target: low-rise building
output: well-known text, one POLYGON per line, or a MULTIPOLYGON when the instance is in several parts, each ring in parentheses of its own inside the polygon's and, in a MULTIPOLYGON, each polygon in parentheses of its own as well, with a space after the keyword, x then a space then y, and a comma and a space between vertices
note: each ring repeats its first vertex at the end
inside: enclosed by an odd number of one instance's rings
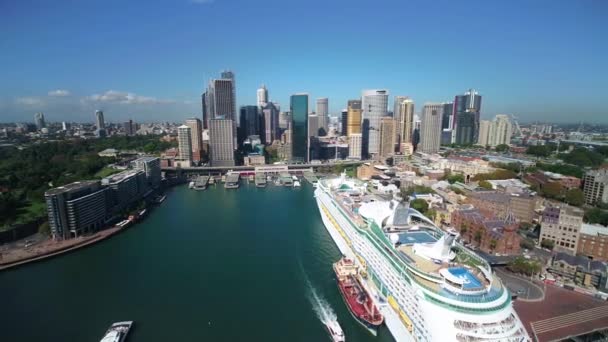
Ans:
POLYGON ((548 271, 563 278, 571 281, 577 285, 587 287, 592 287, 605 292, 606 286, 608 269, 604 262, 593 260, 583 256, 576 256, 561 252, 558 252, 552 257, 548 271))
POLYGON ((250 154, 244 158, 244 165, 247 166, 252 166, 265 165, 265 158, 263 155, 257 154, 250 154))
POLYGON ((514 193, 507 193, 495 191, 475 191, 468 194, 468 202, 472 204, 487 216, 492 215, 502 219, 506 218, 510 212, 514 215, 515 219, 520 222, 531 222, 536 218, 535 209, 539 198, 533 194, 528 192, 514 193))
POLYGON ((518 225, 514 218, 511 214, 504 220, 498 219, 494 217, 487 217, 478 210, 474 208, 462 208, 452 212, 451 219, 451 223, 454 228, 460 232, 461 239, 476 246, 481 250, 488 253, 498 253, 506 255, 515 255, 520 253, 520 246, 521 238, 517 233, 518 225))
POLYGON ((541 245, 544 240, 552 241, 554 245, 554 250, 568 253, 574 255, 577 251, 581 226, 582 226, 584 212, 582 209, 566 205, 556 205, 548 204, 544 210, 542 216, 540 236, 541 245))
POLYGON ((576 251, 580 255, 585 256, 594 260, 608 261, 608 227, 600 225, 582 224, 581 226, 578 246, 576 251))

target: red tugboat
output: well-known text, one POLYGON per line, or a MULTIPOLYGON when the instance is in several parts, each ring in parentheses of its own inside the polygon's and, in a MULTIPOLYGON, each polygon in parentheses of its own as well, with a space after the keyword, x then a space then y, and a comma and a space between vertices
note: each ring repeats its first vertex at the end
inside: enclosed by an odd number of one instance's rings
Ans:
POLYGON ((339 289, 348 308, 352 315, 373 334, 376 335, 377 329, 383 322, 383 317, 378 310, 367 292, 360 282, 357 273, 357 267, 351 259, 343 258, 333 264, 334 271, 336 275, 339 289))

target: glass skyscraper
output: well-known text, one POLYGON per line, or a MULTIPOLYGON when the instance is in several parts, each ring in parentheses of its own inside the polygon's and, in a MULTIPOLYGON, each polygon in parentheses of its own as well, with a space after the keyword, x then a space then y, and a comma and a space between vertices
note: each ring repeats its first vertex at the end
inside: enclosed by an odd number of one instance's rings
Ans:
POLYGON ((307 131, 308 127, 308 94, 293 94, 290 99, 290 109, 292 117, 292 160, 296 162, 308 162, 308 135, 307 131))
POLYGON ((456 117, 452 120, 455 125, 454 129, 456 134, 455 139, 455 143, 461 145, 467 145, 476 143, 478 138, 481 103, 482 97, 473 89, 471 89, 463 95, 456 95, 454 102, 454 110, 453 115, 456 117))

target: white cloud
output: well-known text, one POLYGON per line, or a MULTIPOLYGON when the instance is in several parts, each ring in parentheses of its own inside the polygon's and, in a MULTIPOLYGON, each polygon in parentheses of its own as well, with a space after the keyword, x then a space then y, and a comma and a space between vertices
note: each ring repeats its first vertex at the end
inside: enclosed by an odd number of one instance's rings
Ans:
POLYGON ((159 99, 152 97, 143 96, 132 93, 112 90, 109 90, 102 94, 96 94, 86 97, 84 101, 93 102, 115 103, 124 104, 163 104, 174 103, 174 100, 159 99))
POLYGON ((19 105, 28 106, 39 106, 43 104, 44 103, 40 98, 34 97, 20 97, 22 98, 18 98, 14 101, 19 105))
POLYGON ((48 96, 55 97, 63 97, 71 95, 70 91, 63 89, 55 89, 57 90, 52 90, 48 92, 48 96))

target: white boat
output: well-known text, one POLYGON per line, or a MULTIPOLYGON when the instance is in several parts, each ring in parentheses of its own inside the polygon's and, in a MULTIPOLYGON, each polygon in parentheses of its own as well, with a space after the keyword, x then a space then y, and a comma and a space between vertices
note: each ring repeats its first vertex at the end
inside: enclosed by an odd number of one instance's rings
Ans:
POLYGON ((338 320, 332 320, 325 323, 325 326, 331 337, 332 341, 337 342, 343 342, 345 341, 345 337, 343 331, 337 321, 338 320))
POLYGON ((299 180, 298 179, 298 177, 294 175, 293 174, 292 179, 295 181, 299 180))
POLYGON ((106 332, 104 336, 99 342, 124 342, 133 324, 133 321, 125 321, 123 322, 117 322, 111 325, 109 329, 106 332))
POLYGON ((301 187, 301 186, 300 182, 296 180, 296 181, 293 182, 293 187, 301 187))
POLYGON ((194 188, 195 182, 193 182, 193 181, 189 183, 189 187, 190 189, 194 188))

